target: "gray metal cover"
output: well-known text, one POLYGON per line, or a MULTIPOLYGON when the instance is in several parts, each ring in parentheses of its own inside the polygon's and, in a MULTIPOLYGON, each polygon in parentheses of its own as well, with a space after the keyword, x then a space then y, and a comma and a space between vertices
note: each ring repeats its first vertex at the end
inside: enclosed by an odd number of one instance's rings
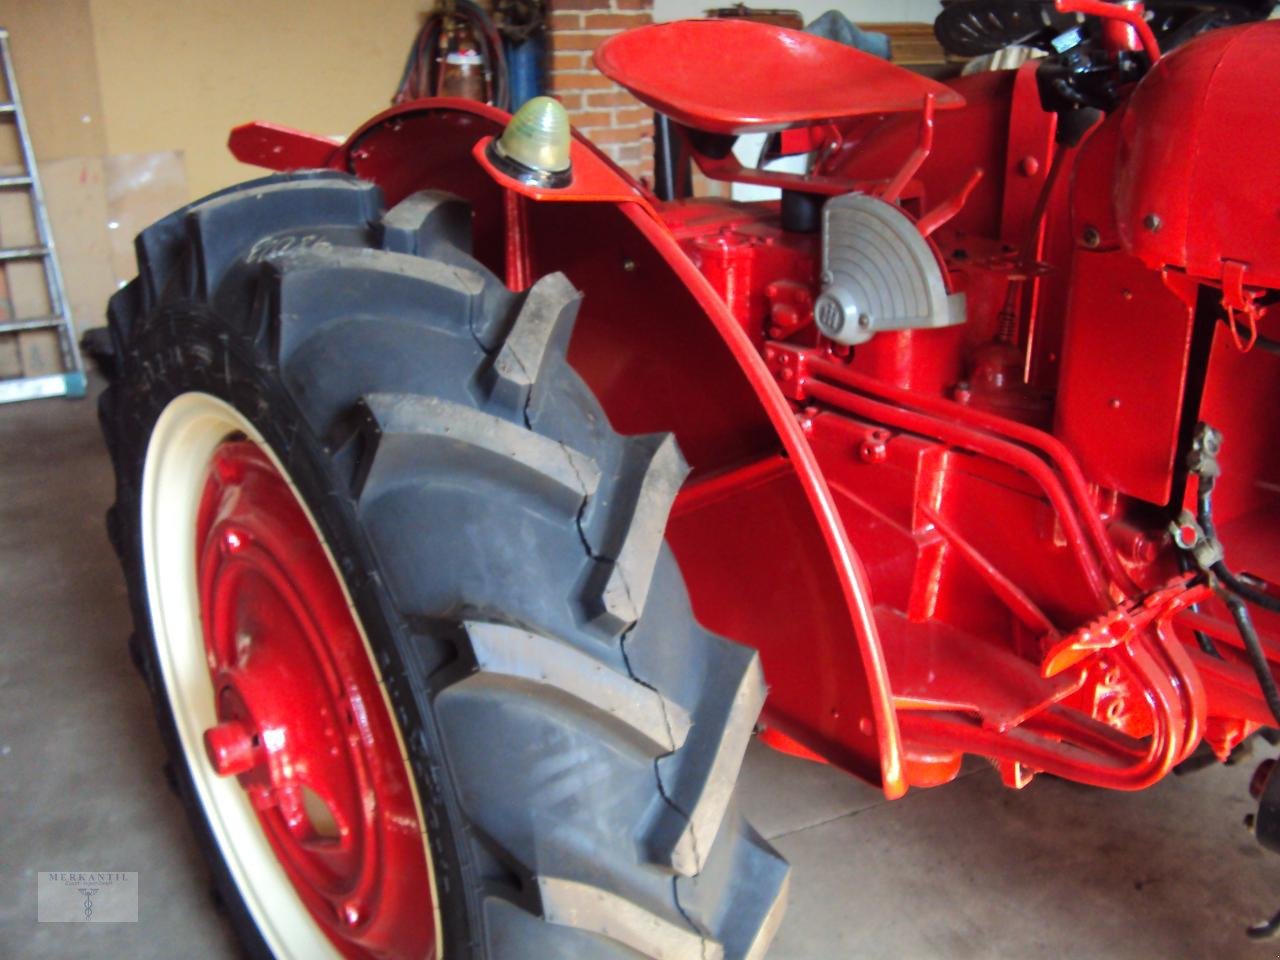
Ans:
POLYGON ((943 273, 927 241, 900 208, 865 194, 851 193, 829 199, 823 211, 823 289, 815 305, 815 319, 823 335, 842 344, 862 344, 881 331, 948 327, 965 321, 964 294, 947 294, 943 273))

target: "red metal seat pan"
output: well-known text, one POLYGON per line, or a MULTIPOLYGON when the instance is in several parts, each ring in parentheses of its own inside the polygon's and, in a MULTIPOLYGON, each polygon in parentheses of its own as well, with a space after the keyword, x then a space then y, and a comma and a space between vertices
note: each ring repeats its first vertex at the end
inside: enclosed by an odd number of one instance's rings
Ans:
POLYGON ((964 98, 948 87, 845 45, 786 28, 744 20, 712 19, 677 21, 630 30, 607 39, 594 54, 597 68, 647 105, 685 125, 713 133, 734 134, 769 131, 854 116, 921 110, 927 94, 934 94, 936 110, 963 106, 964 98))

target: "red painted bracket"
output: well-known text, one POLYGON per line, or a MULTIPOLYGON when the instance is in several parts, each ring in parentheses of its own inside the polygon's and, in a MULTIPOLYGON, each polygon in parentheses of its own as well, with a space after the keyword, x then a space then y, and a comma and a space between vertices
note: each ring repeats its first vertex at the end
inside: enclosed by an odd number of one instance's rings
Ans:
POLYGON ((340 144, 337 140, 264 121, 254 121, 233 128, 228 139, 229 151, 241 162, 278 171, 328 167, 340 144))
POLYGON ((599 202, 616 204, 633 203, 643 207, 656 221, 659 217, 642 189, 610 165, 589 146, 575 138, 570 144, 570 156, 572 167, 572 180, 569 185, 557 188, 545 187, 517 180, 498 169, 489 157, 487 149, 493 137, 483 137, 472 147, 472 155, 489 176, 502 187, 516 194, 538 202, 599 202))

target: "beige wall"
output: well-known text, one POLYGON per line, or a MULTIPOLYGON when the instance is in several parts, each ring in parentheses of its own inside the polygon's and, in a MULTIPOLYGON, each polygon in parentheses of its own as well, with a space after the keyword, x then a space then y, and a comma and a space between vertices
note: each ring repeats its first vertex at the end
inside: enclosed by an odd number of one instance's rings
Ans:
MULTIPOLYGON (((106 152, 106 132, 101 106, 88 0, 0 0, 0 25, 9 30, 11 50, 33 142, 40 159, 99 156, 106 152)), ((11 124, 0 125, 0 163, 16 162, 16 149, 10 137, 11 124)))
POLYGON ((251 119, 263 119, 325 134, 344 134, 389 104, 403 61, 428 0, 115 0, 89 0, 101 98, 106 118, 106 148, 110 154, 146 153, 175 149, 184 151, 190 190, 194 196, 256 174, 255 169, 235 163, 224 146, 229 128, 251 119))
POLYGON ((41 159, 182 151, 191 192, 193 197, 260 172, 234 162, 224 145, 230 128, 249 119, 264 119, 326 134, 344 134, 388 104, 413 36, 432 0, 0 0, 0 25, 8 26, 35 147, 41 159))
MULTIPOLYGON (((81 329, 101 323, 103 304, 116 285, 133 274, 132 237, 150 221, 200 195, 263 172, 235 162, 225 147, 229 129, 250 119, 264 119, 326 134, 345 134, 388 104, 420 17, 432 0, 0 0, 0 25, 9 29, 14 62, 39 163, 74 320, 81 329)), ((29 276, 31 264, 9 264, 0 269, 0 318, 43 312, 33 303, 45 297, 41 278, 29 276)), ((16 373, 15 344, 27 373, 34 373, 36 346, 57 361, 47 333, 0 336, 0 377, 16 373)), ((21 243, 30 216, 21 197, 11 191, 0 217, 0 245, 21 243)), ((18 160, 12 124, 0 123, 0 167, 18 160)))

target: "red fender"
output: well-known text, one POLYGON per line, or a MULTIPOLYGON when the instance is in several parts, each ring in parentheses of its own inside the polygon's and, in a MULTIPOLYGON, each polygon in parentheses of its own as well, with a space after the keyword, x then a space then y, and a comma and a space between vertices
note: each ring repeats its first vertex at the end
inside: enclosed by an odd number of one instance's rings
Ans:
MULTIPOLYGON (((509 115, 493 108, 463 100, 423 100, 394 107, 366 123, 338 148, 327 140, 326 165, 376 182, 391 205, 417 190, 439 188, 471 203, 476 257, 518 288, 529 278, 560 269, 586 295, 568 356, 599 398, 614 427, 624 433, 674 431, 693 471, 673 510, 668 539, 684 573, 697 619, 706 627, 758 648, 770 687, 764 722, 811 751, 880 786, 890 799, 904 794, 907 784, 901 741, 862 562, 852 546, 805 433, 766 365, 726 306, 655 215, 642 189, 579 137, 573 159, 595 196, 517 193, 514 181, 498 182, 473 153, 482 138, 499 135, 509 115)), ((232 149, 239 157, 280 170, 313 164, 323 138, 250 124, 233 132, 232 149), (250 157, 236 149, 242 142, 254 145, 250 157)))
POLYGON ((1116 219, 1125 248, 1154 270, 1171 267, 1208 280, 1223 280, 1225 260, 1247 265, 1250 285, 1280 286, 1280 249, 1274 241, 1280 197, 1280 129, 1275 122, 1280 65, 1274 53, 1280 40, 1280 22, 1266 21, 1210 32, 1161 59, 1142 80, 1121 114, 1114 188, 1116 219))

